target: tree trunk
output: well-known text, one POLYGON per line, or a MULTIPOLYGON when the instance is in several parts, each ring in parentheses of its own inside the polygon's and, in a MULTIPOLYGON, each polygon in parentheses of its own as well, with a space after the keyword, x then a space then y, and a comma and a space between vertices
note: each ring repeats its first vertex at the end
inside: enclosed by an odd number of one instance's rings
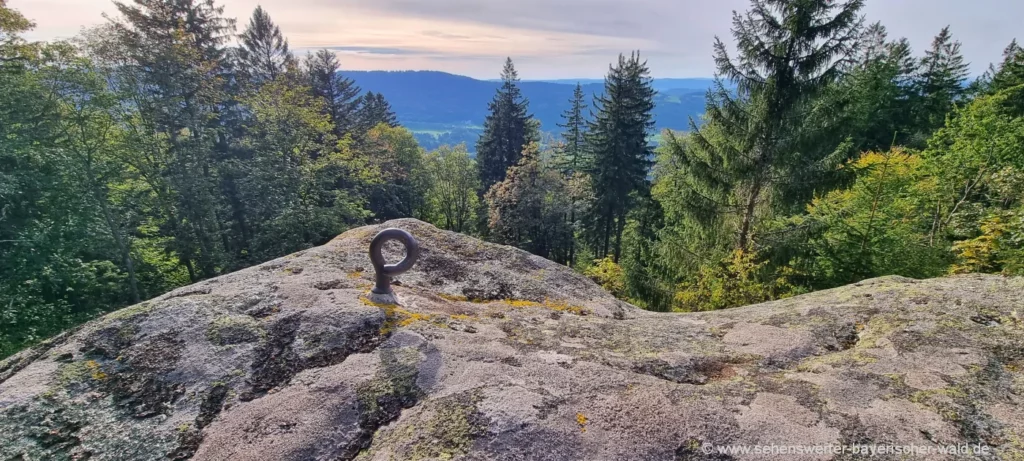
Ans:
POLYGON ((106 195, 102 190, 100 185, 96 180, 92 168, 92 163, 91 156, 89 154, 86 165, 86 174, 95 199, 98 203, 104 216, 106 222, 120 254, 123 263, 129 275, 129 285, 132 302, 136 304, 141 301, 134 264, 130 254, 130 251, 110 210, 106 195))
POLYGON ((760 180, 755 180, 753 185, 744 210, 743 219, 738 240, 737 249, 746 252, 749 246, 749 241, 751 229, 753 225, 753 217, 758 199, 761 192, 761 185, 760 180))

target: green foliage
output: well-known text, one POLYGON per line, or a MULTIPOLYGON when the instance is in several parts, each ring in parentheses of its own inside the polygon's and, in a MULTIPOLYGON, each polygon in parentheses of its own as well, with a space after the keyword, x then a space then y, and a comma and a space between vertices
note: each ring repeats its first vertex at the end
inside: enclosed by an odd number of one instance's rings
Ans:
POLYGON ((701 266, 692 279, 680 285, 675 295, 673 305, 674 309, 680 311, 707 311, 753 304, 785 296, 791 292, 792 288, 784 277, 772 278, 766 261, 759 261, 756 254, 735 250, 730 256, 719 262, 701 266))
POLYGON ((577 84, 571 102, 571 107, 562 114, 563 123, 557 125, 565 130, 561 135, 563 143, 558 152, 557 159, 555 166, 562 171, 565 176, 572 176, 575 172, 589 171, 592 167, 586 143, 587 131, 587 121, 584 112, 588 107, 584 100, 584 95, 581 84, 577 84))
POLYGON ((929 238, 929 198, 934 193, 935 181, 926 176, 921 157, 898 149, 882 153, 869 152, 845 165, 857 178, 850 188, 836 190, 815 199, 809 204, 806 214, 787 218, 785 230, 791 232, 793 241, 788 243, 798 254, 788 264, 805 285, 814 288, 826 288, 854 282, 867 278, 894 274, 918 278, 937 276, 943 273, 949 258, 942 248, 933 245, 929 238))
POLYGON ((225 47, 234 25, 211 0, 138 0, 116 4, 119 14, 107 25, 88 31, 74 43, 29 44, 17 36, 32 24, 0 4, 0 215, 0 357, 101 314, 205 278, 322 243, 370 217, 367 205, 379 205, 378 214, 396 217, 419 213, 427 183, 420 150, 408 131, 384 125, 361 132, 352 123, 352 89, 343 78, 322 78, 336 69, 336 60, 313 61, 303 73, 297 68, 284 39, 264 11, 257 9, 238 50, 225 47))
POLYGON ((624 277, 624 290, 628 298, 634 303, 646 309, 656 311, 667 311, 671 309, 675 286, 666 280, 665 275, 671 272, 669 259, 663 257, 659 230, 663 228, 664 214, 660 203, 650 197, 642 197, 637 200, 640 204, 631 212, 624 236, 625 251, 621 262, 624 277))
POLYGON ((732 31, 739 51, 738 59, 732 59, 721 40, 715 42, 715 56, 719 79, 729 79, 737 88, 735 94, 720 81, 715 91, 709 92, 704 126, 692 122, 692 135, 685 149, 678 149, 675 158, 691 176, 679 184, 685 188, 683 201, 689 222, 707 228, 722 226, 735 233, 733 247, 746 252, 755 246, 755 232, 760 223, 803 202, 829 177, 828 173, 846 152, 845 139, 827 135, 840 123, 819 100, 840 75, 843 59, 853 52, 859 35, 861 0, 838 2, 819 0, 800 2, 789 0, 751 0, 752 9, 744 15, 734 14, 732 31))
POLYGON ((571 195, 568 183, 558 171, 548 168, 541 162, 539 148, 535 142, 525 147, 518 164, 510 168, 505 179, 492 186, 485 196, 488 205, 490 236, 495 242, 513 245, 554 261, 565 263, 569 261, 569 249, 572 244, 573 227, 565 218, 569 214, 571 195))
POLYGON ((90 70, 87 63, 77 58, 68 44, 27 44, 17 35, 30 27, 30 23, 12 10, 0 5, 0 116, 0 293, 0 357, 105 311, 109 305, 122 305, 132 299, 128 275, 118 263, 124 261, 111 233, 121 231, 122 216, 117 210, 106 216, 98 211, 97 202, 108 193, 104 181, 121 179, 120 172, 111 165, 112 153, 121 148, 121 135, 105 112, 111 100, 90 70))
POLYGON ((308 88, 295 84, 287 73, 266 84, 256 93, 242 100, 252 113, 239 144, 253 156, 235 167, 241 174, 237 184, 239 197, 245 206, 251 243, 245 250, 248 257, 260 261, 325 242, 345 229, 348 223, 355 222, 367 217, 362 208, 364 200, 356 194, 380 183, 378 166, 352 151, 348 143, 335 143, 331 120, 322 112, 321 101, 311 96, 308 88))
POLYGON ((624 297, 625 293, 624 288, 624 276, 622 268, 610 257, 594 260, 592 265, 583 270, 583 274, 612 294, 618 297, 624 297))
POLYGON ((477 219, 476 214, 479 204, 477 192, 479 185, 478 171, 474 160, 468 155, 464 144, 453 147, 443 146, 427 155, 425 161, 429 184, 426 196, 426 207, 424 213, 427 221, 445 229, 465 233, 469 233, 477 219))
POLYGON ((595 97, 594 106, 598 113, 588 127, 587 146, 593 158, 589 172, 594 192, 594 201, 591 211, 590 242, 600 256, 612 254, 615 261, 620 259, 622 247, 622 235, 625 229, 627 215, 633 204, 636 193, 645 194, 649 186, 647 179, 652 151, 648 139, 654 127, 652 111, 654 92, 647 63, 641 61, 639 53, 632 53, 629 59, 620 54, 617 64, 610 69, 605 81, 605 91, 603 95, 595 97))
POLYGON ((517 164, 526 145, 536 139, 536 133, 529 123, 528 102, 522 95, 518 86, 519 78, 512 62, 509 57, 505 63, 502 73, 502 85, 498 90, 488 108, 490 112, 484 123, 484 131, 480 137, 476 147, 482 193, 486 193, 494 183, 504 180, 507 169, 517 164))
POLYGON ((403 217, 422 215, 429 178, 424 166, 424 154, 410 131, 401 127, 393 127, 385 123, 380 123, 365 134, 361 149, 369 161, 381 175, 381 181, 374 186, 370 193, 369 209, 377 220, 382 221, 403 217))
POLYGON ((288 42, 283 36, 279 28, 261 6, 257 6, 246 28, 239 37, 241 45, 236 51, 236 55, 239 77, 249 84, 259 86, 275 80, 296 65, 295 59, 289 50, 288 42))
POLYGON ((359 105, 355 115, 357 130, 360 133, 369 131, 380 124, 384 124, 393 128, 399 125, 397 118, 390 105, 386 100, 383 95, 379 93, 367 92, 358 101, 359 105))
POLYGON ((965 82, 968 75, 968 66, 964 61, 960 51, 961 43, 953 39, 948 25, 935 37, 930 48, 921 61, 919 74, 916 78, 915 82, 920 100, 917 105, 917 124, 927 135, 944 124, 946 115, 965 95, 965 82))
POLYGON ((907 145, 914 142, 919 135, 914 118, 914 112, 917 102, 914 78, 919 64, 912 56, 909 42, 905 39, 890 41, 884 26, 877 23, 870 26, 865 33, 864 42, 855 67, 824 96, 828 104, 834 105, 846 133, 834 133, 840 135, 849 134, 855 147, 868 151, 886 150, 895 145, 907 145))
POLYGON ((340 65, 335 54, 328 50, 324 49, 308 55, 304 63, 304 71, 306 79, 306 83, 314 94, 323 101, 323 109, 334 125, 334 133, 340 140, 347 134, 354 134, 358 124, 359 95, 360 90, 351 79, 344 77, 339 73, 340 65))
POLYGON ((1003 61, 998 68, 993 69, 991 78, 991 82, 987 90, 992 93, 1010 89, 1016 86, 1024 84, 1024 49, 1014 39, 1003 52, 1003 61))
POLYGON ((990 214, 981 222, 979 228, 981 235, 974 238, 957 242, 953 245, 952 250, 956 257, 956 262, 950 269, 950 273, 967 273, 978 272, 1001 273, 1007 275, 1024 275, 1024 207, 1011 211, 1006 211, 990 214))

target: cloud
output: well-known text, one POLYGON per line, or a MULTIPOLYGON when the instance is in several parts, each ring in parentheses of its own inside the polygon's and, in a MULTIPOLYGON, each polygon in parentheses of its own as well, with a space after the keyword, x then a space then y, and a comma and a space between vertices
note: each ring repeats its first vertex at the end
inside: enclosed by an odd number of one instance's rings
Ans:
POLYGON ((329 46, 323 48, 331 51, 344 52, 350 52, 360 54, 395 55, 426 55, 430 54, 420 50, 401 48, 379 47, 363 46, 329 46))
MULTIPOLYGON (((352 69, 436 69, 485 78, 496 78, 505 56, 512 56, 523 78, 601 78, 618 54, 641 49, 656 77, 710 76, 713 72, 711 40, 717 35, 730 44, 731 11, 747 9, 748 0, 471 0, 215 0, 224 5, 226 15, 239 18, 242 26, 258 3, 268 10, 297 51, 327 47, 338 52, 344 67, 352 69)), ((975 73, 979 73, 1000 57, 1001 51, 1019 29, 1019 18, 1024 16, 1024 2, 1017 0, 867 0, 866 14, 869 21, 882 20, 894 37, 906 36, 920 54, 938 30, 949 23, 975 73)), ((114 12, 110 0, 9 0, 9 5, 22 10, 40 24, 33 38, 41 39, 72 35, 82 26, 102 22, 101 12, 114 12)))

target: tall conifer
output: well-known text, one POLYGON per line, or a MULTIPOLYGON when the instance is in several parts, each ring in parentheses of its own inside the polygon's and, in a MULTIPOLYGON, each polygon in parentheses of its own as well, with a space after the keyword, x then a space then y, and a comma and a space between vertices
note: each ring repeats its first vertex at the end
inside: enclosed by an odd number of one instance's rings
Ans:
POLYGON ((692 138, 685 148, 669 139, 669 147, 677 150, 674 156, 689 173, 679 186, 686 213, 709 239, 724 226, 734 233, 734 248, 744 251, 750 249, 755 226, 772 211, 795 205, 810 196, 826 175, 842 157, 834 142, 822 143, 818 135, 826 130, 831 120, 816 113, 815 99, 850 65, 860 34, 862 0, 751 0, 750 10, 744 14, 734 13, 732 30, 739 56, 734 60, 721 40, 716 39, 715 49, 718 83, 708 95, 705 123, 701 126, 691 120, 692 138), (725 85, 726 80, 736 86, 734 90, 725 85))
POLYGON ((340 138, 354 129, 357 122, 357 113, 360 101, 359 97, 360 89, 353 80, 343 76, 339 73, 340 66, 334 52, 324 49, 308 56, 305 61, 304 66, 307 82, 313 93, 323 101, 326 114, 331 117, 334 127, 335 134, 340 138))
POLYGON ((1019 85, 1024 84, 1024 49, 1014 40, 1004 49, 1003 56, 1003 61, 995 71, 992 77, 991 89, 993 92, 1002 90, 1019 85))
POLYGON ((507 169, 518 163, 524 147, 535 137, 529 124, 528 103, 518 87, 519 79, 511 58, 507 58, 502 73, 502 84, 493 99, 489 104, 489 114, 484 121, 484 130, 477 143, 477 158, 482 188, 485 193, 495 183, 505 179, 507 169))
POLYGON ((563 112, 562 116, 563 122, 557 125, 564 130, 562 134, 563 145, 556 165, 567 178, 578 172, 589 169, 589 161, 586 150, 587 121, 584 112, 588 107, 584 100, 584 95, 581 85, 577 82, 570 104, 570 108, 563 112))
POLYGON ((239 70, 242 78, 254 85, 261 85, 273 80, 283 73, 291 66, 295 64, 295 59, 289 49, 288 41, 283 36, 279 28, 273 21, 270 16, 261 6, 257 6, 246 28, 240 36, 241 44, 237 51, 239 63, 239 70))
POLYGON ((919 106, 918 121, 919 127, 925 134, 929 134, 945 124, 945 117, 952 109, 954 104, 964 97, 966 89, 964 84, 968 75, 968 66, 965 62, 960 50, 961 44, 953 39, 948 25, 935 37, 930 48, 921 60, 920 73, 917 78, 918 93, 921 100, 919 106))
POLYGON ((365 133, 379 124, 383 123, 393 128, 399 126, 397 118, 390 105, 381 93, 368 92, 359 99, 359 108, 356 115, 358 122, 360 133, 365 133))
POLYGON ((594 106, 597 111, 595 118, 589 125, 587 144, 594 158, 590 171, 595 196, 592 238, 598 257, 612 254, 617 262, 621 252, 621 239, 626 223, 626 217, 632 206, 636 192, 645 190, 649 186, 647 176, 651 165, 652 149, 647 139, 653 132, 654 91, 650 74, 645 61, 641 61, 639 53, 632 53, 629 59, 621 54, 616 65, 611 66, 605 81, 604 94, 595 98, 594 106))
POLYGON ((113 24, 119 46, 125 50, 126 61, 120 69, 119 85, 135 85, 135 104, 145 129, 167 140, 166 150, 153 151, 155 158, 136 167, 146 169, 159 197, 168 222, 164 232, 174 237, 169 249, 178 254, 193 280, 218 274, 217 262, 224 253, 222 229, 217 215, 220 202, 214 147, 223 134, 218 113, 227 97, 225 77, 227 65, 224 46, 234 29, 234 22, 223 17, 223 7, 216 6, 212 0, 135 0, 131 3, 114 2, 121 15, 113 24))

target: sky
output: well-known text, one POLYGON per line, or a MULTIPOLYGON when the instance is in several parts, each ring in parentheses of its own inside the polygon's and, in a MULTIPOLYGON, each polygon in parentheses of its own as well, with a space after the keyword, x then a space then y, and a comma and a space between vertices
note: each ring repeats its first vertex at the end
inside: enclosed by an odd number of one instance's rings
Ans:
MULTIPOLYGON (((498 78, 505 57, 511 55, 522 79, 601 78, 618 54, 638 50, 647 59, 654 77, 708 77, 713 75, 712 46, 715 35, 730 43, 731 11, 746 9, 750 0, 282 0, 215 0, 225 7, 226 16, 237 18, 240 32, 258 3, 264 7, 280 27, 298 55, 324 47, 336 52, 345 70, 437 70, 486 79, 498 78)), ((1000 60, 1002 50, 1015 36, 1024 42, 1024 0, 867 0, 865 12, 868 22, 883 21, 892 37, 908 37, 916 52, 921 54, 942 27, 949 25, 975 75, 982 73, 991 62, 1000 60)), ((116 13, 111 0, 8 0, 8 5, 36 22, 38 27, 27 36, 35 41, 72 37, 84 27, 104 23, 103 13, 116 13)))

